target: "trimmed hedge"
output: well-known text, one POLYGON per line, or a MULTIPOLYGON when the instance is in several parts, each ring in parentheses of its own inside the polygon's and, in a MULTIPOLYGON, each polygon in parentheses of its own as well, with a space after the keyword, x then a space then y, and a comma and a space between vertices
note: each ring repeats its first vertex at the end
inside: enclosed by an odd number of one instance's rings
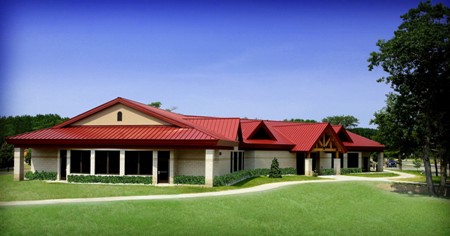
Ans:
POLYGON ((28 171, 27 173, 26 171, 25 178, 27 178, 29 180, 56 180, 57 178, 57 173, 55 172, 47 172, 43 171, 39 172, 39 171, 34 172, 28 171))
MULTIPOLYGON (((253 177, 260 176, 266 176, 270 173, 270 169, 253 169, 251 170, 244 170, 236 172, 235 172, 221 176, 215 176, 213 181, 213 185, 216 186, 223 186, 230 185, 242 180, 253 177)), ((296 174, 296 170, 293 168, 280 168, 282 175, 295 174, 296 174)))
POLYGON ((334 175, 335 173, 334 169, 333 169, 323 168, 325 169, 321 169, 320 172, 321 175, 334 175))
POLYGON ((187 184, 200 185, 204 185, 205 183, 205 177, 203 176, 186 176, 183 175, 179 176, 175 176, 174 179, 174 183, 177 184, 187 184))
POLYGON ((280 168, 282 176, 283 175, 297 175, 297 170, 294 168, 280 168))
POLYGON ((341 174, 345 175, 344 174, 358 173, 362 173, 362 169, 360 168, 342 168, 341 170, 341 174))
POLYGON ((67 180, 69 181, 67 182, 88 183, 109 183, 140 184, 152 184, 152 176, 105 176, 85 175, 69 175, 67 180))

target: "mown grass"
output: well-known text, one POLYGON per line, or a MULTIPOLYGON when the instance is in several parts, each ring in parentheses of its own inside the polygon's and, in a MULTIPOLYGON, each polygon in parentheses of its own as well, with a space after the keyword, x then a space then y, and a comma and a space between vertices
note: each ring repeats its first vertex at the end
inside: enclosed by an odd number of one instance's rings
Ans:
POLYGON ((399 176, 399 174, 388 172, 366 172, 362 173, 356 173, 344 174, 347 176, 351 176, 366 177, 375 178, 390 177, 394 177, 399 176))
MULTIPOLYGON (((416 182, 425 183, 426 181, 426 177, 422 171, 412 170, 395 170, 397 171, 415 175, 415 177, 409 178, 403 178, 400 180, 405 181, 416 182)), ((433 175, 432 177, 433 183, 440 183, 440 176, 437 176, 433 175)), ((447 183, 449 183, 450 185, 450 179, 447 179, 447 183)))
POLYGON ((299 181, 316 180, 321 179, 316 177, 300 176, 285 176, 280 179, 273 179, 265 177, 259 177, 245 180, 233 186, 227 186, 210 188, 199 186, 171 186, 159 187, 144 185, 123 185, 101 184, 78 184, 56 183, 52 183, 44 181, 13 181, 13 175, 0 175, 0 201, 38 200, 47 199, 76 198, 108 197, 111 196, 130 196, 147 195, 170 194, 198 193, 250 187, 272 182, 287 181, 299 181))
POLYGON ((377 188, 376 183, 364 182, 348 182, 322 183, 318 182, 305 185, 296 185, 270 191, 240 195, 191 199, 110 202, 106 203, 68 204, 40 206, 0 207, 0 225, 2 235, 169 235, 450 235, 450 226, 447 213, 450 212, 450 200, 394 193, 377 188))

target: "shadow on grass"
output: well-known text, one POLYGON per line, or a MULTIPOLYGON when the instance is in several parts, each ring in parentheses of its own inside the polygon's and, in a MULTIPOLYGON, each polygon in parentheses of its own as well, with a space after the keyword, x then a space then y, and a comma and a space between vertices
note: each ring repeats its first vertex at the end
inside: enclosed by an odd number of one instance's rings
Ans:
MULTIPOLYGON (((412 195, 430 196, 428 192, 427 184, 402 183, 381 183, 377 185, 379 186, 377 187, 388 190, 395 193, 404 194, 414 196, 412 195)), ((440 186, 435 186, 435 190, 437 194, 438 194, 442 197, 442 195, 443 194, 439 194, 441 191, 445 191, 445 189, 444 188, 440 188, 440 186)), ((449 193, 450 193, 450 186, 445 186, 447 193, 449 193)), ((443 198, 450 199, 450 196, 446 195, 448 196, 443 197, 443 198)))

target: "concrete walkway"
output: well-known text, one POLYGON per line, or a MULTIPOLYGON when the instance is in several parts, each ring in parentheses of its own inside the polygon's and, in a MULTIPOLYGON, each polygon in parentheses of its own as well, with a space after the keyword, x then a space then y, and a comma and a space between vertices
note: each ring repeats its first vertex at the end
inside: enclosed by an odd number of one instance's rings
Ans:
POLYGON ((70 203, 84 203, 107 202, 121 201, 144 200, 155 200, 178 199, 197 198, 204 197, 225 196, 250 193, 260 192, 275 189, 286 186, 302 184, 335 182, 350 181, 354 181, 399 182, 403 178, 407 178, 414 177, 414 175, 392 171, 385 171, 387 172, 391 172, 401 175, 397 177, 379 178, 362 177, 338 175, 324 176, 320 177, 324 180, 302 181, 296 181, 272 183, 257 186, 253 187, 233 190, 228 190, 213 192, 195 193, 181 194, 159 195, 129 196, 108 197, 88 198, 77 198, 55 199, 40 200, 18 201, 0 202, 0 206, 15 206, 38 205, 46 205, 70 203))

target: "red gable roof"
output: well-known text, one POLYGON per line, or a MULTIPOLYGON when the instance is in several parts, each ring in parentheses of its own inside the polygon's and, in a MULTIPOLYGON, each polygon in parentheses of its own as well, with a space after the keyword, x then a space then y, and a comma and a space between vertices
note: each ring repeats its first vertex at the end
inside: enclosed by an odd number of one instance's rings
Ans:
POLYGON ((366 151, 364 150, 371 151, 383 151, 384 149, 384 145, 372 140, 356 134, 349 131, 346 131, 350 138, 351 138, 351 142, 343 142, 346 147, 350 150, 361 151, 366 151))
POLYGON ((119 97, 106 103, 81 114, 55 127, 18 135, 7 138, 8 143, 23 147, 44 146, 73 147, 138 147, 199 148, 232 148, 238 145, 237 138, 240 130, 242 139, 238 146, 244 149, 261 149, 288 150, 294 152, 307 152, 311 151, 320 138, 326 133, 333 136, 334 141, 341 151, 351 150, 371 150, 376 151, 383 150, 384 146, 374 141, 347 131, 341 126, 332 126, 328 123, 304 123, 256 120, 233 118, 224 118, 200 116, 188 116, 159 109, 137 102, 119 97), (147 115, 158 119, 170 124, 153 126, 149 125, 134 126, 130 125, 92 126, 88 125, 78 126, 71 125, 94 114, 117 104, 121 104, 139 111, 147 115), (345 143, 338 139, 340 135, 345 135, 345 143))

